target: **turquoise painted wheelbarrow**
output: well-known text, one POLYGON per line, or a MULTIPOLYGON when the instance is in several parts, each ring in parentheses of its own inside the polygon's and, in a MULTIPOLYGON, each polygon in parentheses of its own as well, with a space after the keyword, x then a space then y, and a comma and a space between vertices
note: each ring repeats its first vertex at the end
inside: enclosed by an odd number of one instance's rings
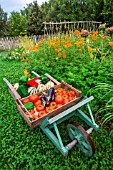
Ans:
MULTIPOLYGON (((77 95, 77 98, 73 100, 59 108, 58 108, 46 115, 36 120, 32 120, 31 114, 29 117, 25 114, 27 110, 26 109, 22 103, 22 99, 23 100, 14 88, 12 84, 5 78, 2 79, 6 82, 7 86, 8 84, 9 91, 16 103, 17 108, 30 127, 33 128, 40 126, 40 127, 57 148, 64 156, 68 155, 69 150, 70 150, 75 146, 79 147, 84 154, 90 157, 94 154, 95 150, 94 144, 92 140, 88 134, 92 133, 93 129, 97 131, 100 127, 96 124, 89 104, 94 98, 93 96, 87 97, 82 98, 81 93, 81 92, 76 89, 63 81, 60 83, 51 76, 48 74, 44 74, 55 84, 54 88, 57 89, 57 88, 62 87, 65 89, 71 89, 75 91, 77 95), (81 126, 76 122, 71 122, 67 125, 66 129, 69 136, 71 140, 72 141, 65 146, 64 147, 63 141, 61 137, 60 132, 58 128, 58 125, 66 120, 70 120, 70 118, 75 116, 75 119, 77 115, 80 119, 82 119, 87 125, 91 126, 90 127, 87 131, 81 126), (86 115, 81 109, 82 105, 83 106, 86 105, 89 113, 89 115, 86 115), (53 131, 54 128, 55 134, 51 131, 53 131)), ((39 76, 36 72, 31 72, 37 76, 39 76)))

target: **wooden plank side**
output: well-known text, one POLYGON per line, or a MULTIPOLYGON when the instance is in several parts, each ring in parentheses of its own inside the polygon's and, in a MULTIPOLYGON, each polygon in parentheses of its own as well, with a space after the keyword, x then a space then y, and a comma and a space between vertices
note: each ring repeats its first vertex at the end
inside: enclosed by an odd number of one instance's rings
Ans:
MULTIPOLYGON (((61 87, 67 90, 74 90, 76 93, 77 97, 68 103, 62 106, 61 107, 54 110, 48 114, 42 117, 35 120, 33 120, 30 122, 28 121, 29 119, 30 118, 25 115, 25 110, 27 111, 22 103, 23 99, 23 98, 19 100, 18 99, 19 111, 23 113, 22 114, 27 123, 29 124, 31 128, 34 128, 38 126, 47 118, 50 119, 55 117, 53 116, 56 116, 66 110, 75 105, 81 100, 82 96, 82 95, 81 91, 79 91, 70 85, 69 85, 63 81, 61 82, 63 83, 60 83, 54 86, 54 89, 60 88, 61 87), (21 110, 20 108, 21 106, 21 110)), ((39 93, 38 95, 40 96, 39 93)), ((27 98, 30 96, 26 97, 27 98)))
POLYGON ((95 98, 92 96, 80 102, 74 106, 70 108, 69 109, 64 111, 60 114, 50 119, 49 120, 50 125, 51 124, 56 121, 62 118, 72 112, 79 108, 85 104, 89 102, 95 98))

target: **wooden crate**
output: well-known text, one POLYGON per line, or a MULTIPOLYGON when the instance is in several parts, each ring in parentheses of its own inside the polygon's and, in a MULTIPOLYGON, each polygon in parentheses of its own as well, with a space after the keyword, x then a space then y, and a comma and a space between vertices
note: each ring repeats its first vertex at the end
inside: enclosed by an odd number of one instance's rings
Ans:
MULTIPOLYGON (((58 87, 61 87, 68 91, 69 90, 74 90, 76 93, 76 98, 68 103, 64 105, 59 108, 56 109, 44 116, 35 120, 33 120, 24 113, 28 112, 27 110, 22 103, 22 100, 26 98, 21 99, 23 98, 16 99, 16 101, 17 109, 18 109, 20 113, 26 121, 31 128, 34 128, 40 125, 44 120, 44 119, 49 118, 51 118, 57 115, 71 107, 75 105, 81 100, 82 96, 82 95, 81 91, 79 91, 70 85, 66 83, 63 80, 60 84, 59 82, 58 85, 56 85, 55 84, 54 89, 60 88, 58 87)), ((30 96, 26 97, 27 98, 30 96)), ((38 95, 40 95, 39 93, 38 95)))

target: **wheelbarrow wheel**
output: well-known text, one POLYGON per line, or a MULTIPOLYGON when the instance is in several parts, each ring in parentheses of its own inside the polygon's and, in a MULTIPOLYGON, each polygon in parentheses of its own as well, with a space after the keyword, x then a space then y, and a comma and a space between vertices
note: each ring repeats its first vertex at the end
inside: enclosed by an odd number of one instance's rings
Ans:
POLYGON ((70 122, 72 123, 68 124, 67 129, 69 136, 71 139, 72 140, 76 139, 77 140, 77 144, 76 144, 81 150, 84 154, 90 157, 94 154, 95 150, 94 144, 89 135, 82 126, 81 127, 78 123, 74 122, 70 122))

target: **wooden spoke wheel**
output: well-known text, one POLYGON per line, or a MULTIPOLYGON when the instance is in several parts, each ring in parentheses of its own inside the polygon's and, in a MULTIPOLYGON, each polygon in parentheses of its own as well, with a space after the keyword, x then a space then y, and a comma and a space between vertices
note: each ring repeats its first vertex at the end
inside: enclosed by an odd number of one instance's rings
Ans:
POLYGON ((81 150, 86 155, 90 157, 94 154, 95 150, 94 144, 89 135, 82 126, 81 127, 78 123, 74 122, 70 122, 72 123, 68 124, 67 128, 69 136, 71 139, 72 140, 76 139, 77 140, 77 144, 76 144, 81 150))

